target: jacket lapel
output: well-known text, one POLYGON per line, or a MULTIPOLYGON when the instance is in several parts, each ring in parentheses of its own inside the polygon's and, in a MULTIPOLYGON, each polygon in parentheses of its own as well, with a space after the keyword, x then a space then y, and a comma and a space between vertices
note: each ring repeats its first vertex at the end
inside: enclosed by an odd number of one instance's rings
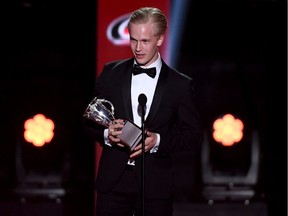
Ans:
POLYGON ((127 66, 124 70, 125 70, 123 74, 123 83, 122 87, 123 103, 125 114, 126 115, 128 119, 127 120, 133 121, 133 115, 131 97, 131 81, 133 66, 133 59, 131 59, 130 61, 129 59, 127 66))
POLYGON ((168 66, 162 60, 162 66, 158 81, 155 91, 154 96, 149 113, 146 120, 146 126, 149 126, 149 123, 151 123, 155 117, 157 113, 161 102, 163 97, 164 92, 166 88, 167 81, 168 75, 168 66))

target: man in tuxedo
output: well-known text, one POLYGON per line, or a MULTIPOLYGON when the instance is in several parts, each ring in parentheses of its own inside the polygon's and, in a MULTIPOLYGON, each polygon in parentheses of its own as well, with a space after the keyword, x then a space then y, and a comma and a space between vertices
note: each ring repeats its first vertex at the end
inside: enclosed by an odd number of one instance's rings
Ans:
POLYGON ((173 187, 172 154, 181 151, 196 151, 203 140, 198 113, 194 105, 192 79, 164 63, 159 52, 159 47, 163 44, 165 32, 167 28, 167 20, 162 11, 156 8, 145 7, 134 11, 129 19, 128 28, 130 36, 130 47, 134 55, 131 59, 119 60, 105 64, 102 72, 96 81, 95 90, 95 96, 109 101, 113 104, 115 112, 115 121, 109 123, 109 128, 88 121, 89 129, 96 140, 103 148, 96 183, 97 197, 96 216, 122 216, 143 215, 143 195, 145 216, 172 216, 173 199, 172 201, 173 187), (118 136, 122 133, 125 120, 130 121, 141 127, 142 121, 138 98, 140 94, 144 94, 148 100, 145 106, 145 128, 146 134, 145 143, 140 142, 132 151, 127 145, 123 144, 118 136), (143 69, 153 68, 155 74, 145 73, 143 69), (142 159, 144 158, 145 171, 143 179, 142 159), (144 184, 144 194, 141 188, 144 184), (145 157, 142 155, 145 148, 145 157))

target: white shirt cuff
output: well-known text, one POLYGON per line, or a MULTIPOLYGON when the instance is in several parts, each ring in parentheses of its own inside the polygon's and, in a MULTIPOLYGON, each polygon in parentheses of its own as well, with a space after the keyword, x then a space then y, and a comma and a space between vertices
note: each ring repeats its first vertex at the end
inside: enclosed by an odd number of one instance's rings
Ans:
POLYGON ((104 132, 104 144, 110 146, 111 147, 112 146, 109 141, 108 136, 108 129, 105 129, 104 132))
POLYGON ((157 134, 157 141, 155 145, 150 151, 150 153, 156 153, 158 150, 160 142, 160 134, 157 133, 156 136, 157 134))

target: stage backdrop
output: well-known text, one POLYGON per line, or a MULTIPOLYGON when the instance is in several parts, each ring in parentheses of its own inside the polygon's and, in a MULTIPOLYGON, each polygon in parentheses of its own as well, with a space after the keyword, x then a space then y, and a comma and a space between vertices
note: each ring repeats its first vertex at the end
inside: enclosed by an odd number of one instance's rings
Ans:
MULTIPOLYGON (((138 1, 128 0, 115 1, 109 0, 98 0, 97 11, 97 24, 96 37, 97 44, 96 51, 96 77, 100 74, 103 67, 106 62, 121 59, 132 57, 132 53, 130 49, 129 42, 129 35, 127 29, 127 24, 130 14, 135 10, 141 7, 156 7, 160 9, 165 13, 167 17, 169 23, 170 15, 170 1, 166 0, 136 0, 138 1)), ((168 54, 169 38, 169 27, 165 37, 165 43, 161 47, 160 51, 163 59, 169 64, 168 54)), ((97 175, 97 172, 99 160, 102 150, 101 148, 97 143, 96 152, 96 162, 95 160, 96 165, 95 176, 97 175)))

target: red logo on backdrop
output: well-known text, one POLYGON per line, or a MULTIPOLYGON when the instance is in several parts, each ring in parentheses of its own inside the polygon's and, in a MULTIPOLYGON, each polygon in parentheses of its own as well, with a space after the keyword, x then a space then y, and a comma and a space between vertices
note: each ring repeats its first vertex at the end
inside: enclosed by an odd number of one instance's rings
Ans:
POLYGON ((130 15, 130 13, 129 13, 116 18, 109 24, 107 31, 107 37, 109 41, 116 45, 128 45, 130 41, 128 30, 128 23, 130 15))

